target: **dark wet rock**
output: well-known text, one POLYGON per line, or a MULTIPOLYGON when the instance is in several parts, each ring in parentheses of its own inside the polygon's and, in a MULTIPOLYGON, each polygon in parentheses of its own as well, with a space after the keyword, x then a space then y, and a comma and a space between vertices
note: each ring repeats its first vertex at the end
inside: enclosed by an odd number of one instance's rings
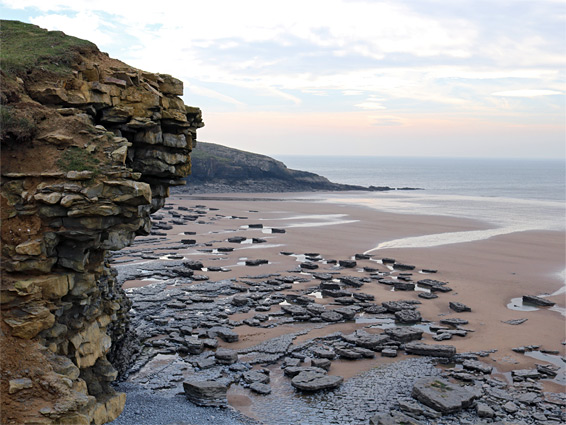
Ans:
POLYGON ((219 252, 225 253, 226 252, 233 252, 234 248, 230 247, 218 247, 217 250, 219 252))
POLYGON ((268 384, 270 382, 270 378, 268 374, 261 371, 256 370, 253 370, 246 372, 242 375, 242 379, 248 384, 251 384, 256 382, 264 384, 268 384))
POLYGON ((372 256, 368 254, 361 254, 357 253, 356 255, 355 253, 355 259, 358 260, 367 260, 371 259, 372 256))
POLYGON ((456 347, 449 345, 444 345, 428 344, 417 342, 410 342, 405 345, 405 351, 409 354, 422 355, 426 356, 450 358, 456 354, 456 347))
POLYGON ((420 313, 416 310, 402 310, 395 312, 395 318, 398 322, 406 324, 413 324, 422 321, 422 317, 420 313))
POLYGON ((254 382, 250 384, 250 390, 254 392, 259 394, 266 395, 271 393, 271 387, 267 384, 258 382, 254 382))
POLYGON ((383 346, 384 346, 391 341, 390 336, 385 334, 371 334, 361 331, 357 331, 352 337, 352 342, 361 347, 376 351, 381 350, 383 346))
POLYGON ((387 308, 384 307, 380 305, 372 304, 374 305, 371 305, 364 307, 364 311, 369 314, 382 314, 387 312, 388 311, 387 308))
POLYGON ((361 278, 357 277, 347 276, 342 276, 338 279, 346 285, 358 288, 362 286, 363 286, 364 283, 361 278))
POLYGON ((199 354, 203 352, 204 350, 204 346, 203 341, 194 336, 187 336, 189 337, 185 337, 184 342, 185 340, 184 346, 189 354, 199 354))
POLYGON ((374 301, 375 297, 373 295, 359 292, 356 292, 352 294, 354 298, 360 301, 368 302, 369 301, 374 301))
POLYGON ((356 314, 356 310, 353 309, 348 307, 339 307, 333 311, 343 316, 344 320, 353 320, 356 314))
MULTIPOLYGON (((328 297, 338 298, 343 297, 352 297, 352 293, 346 290, 338 289, 322 289, 322 295, 328 297)), ((324 282, 320 284, 322 285, 324 282)))
POLYGON ((324 369, 316 367, 308 367, 302 366, 304 367, 288 367, 284 369, 284 375, 288 377, 293 377, 303 372, 310 372, 324 374, 327 372, 324 369))
POLYGON ((353 268, 357 266, 357 262, 354 260, 339 260, 338 263, 341 267, 348 268, 353 268))
POLYGON ((479 361, 469 360, 465 360, 462 365, 464 369, 469 370, 474 372, 478 372, 484 374, 491 374, 493 369, 493 367, 479 361))
POLYGON ((282 305, 281 308, 283 311, 293 316, 297 316, 308 315, 308 311, 303 307, 296 305, 291 304, 289 305, 282 305))
POLYGON ((481 418, 494 418, 495 416, 495 412, 487 403, 479 402, 478 402, 476 406, 476 411, 477 415, 481 418))
POLYGON ((512 373, 512 378, 514 382, 520 382, 528 379, 532 379, 536 380, 541 378, 541 376, 540 372, 536 369, 523 369, 521 370, 513 370, 512 373))
POLYGON ((383 348, 381 352, 381 356, 384 357, 388 357, 393 358, 397 357, 398 353, 398 351, 396 348, 390 347, 392 348, 383 348))
POLYGON ((449 302, 449 308, 454 311, 457 312, 471 312, 471 308, 464 304, 459 302, 449 302))
POLYGON ((444 282, 432 279, 422 279, 424 280, 420 280, 416 283, 421 287, 428 288, 432 291, 435 292, 447 292, 451 290, 450 288, 446 289, 446 282, 444 282))
POLYGON ((205 358, 198 359, 192 364, 195 366, 199 369, 202 370, 211 368, 215 366, 216 366, 216 361, 214 357, 209 357, 205 358))
POLYGON ((415 304, 404 301, 387 301, 382 303, 382 304, 387 310, 391 312, 395 312, 403 310, 413 310, 417 308, 415 304))
POLYGON ((197 281, 204 281, 209 280, 209 277, 205 275, 194 275, 193 277, 192 275, 192 280, 197 281))
POLYGON ((227 239, 228 242, 233 243, 241 243, 247 239, 246 237, 239 236, 235 236, 227 239))
POLYGON ((249 298, 245 295, 236 295, 232 298, 231 303, 232 305, 237 306, 244 306, 248 304, 249 300, 249 298))
POLYGON ((324 311, 320 316, 324 321, 331 322, 337 322, 343 320, 343 316, 340 314, 334 311, 324 311))
POLYGON ((535 296, 528 295, 524 295, 522 298, 523 303, 533 305, 546 307, 547 306, 553 306, 556 304, 555 303, 544 298, 535 296))
POLYGON ((393 339, 402 343, 406 343, 408 342, 422 339, 423 331, 419 329, 417 329, 410 327, 397 327, 393 328, 385 329, 384 333, 393 339))
POLYGON ((193 245, 197 243, 198 242, 194 239, 181 239, 180 243, 188 245, 193 245))
POLYGON ((417 381, 413 387, 412 396, 422 403, 444 414, 455 413, 470 407, 477 396, 477 394, 463 387, 454 384, 442 378, 429 377, 417 381))
POLYGON ((393 286, 396 291, 414 291, 415 289, 415 285, 414 283, 402 282, 396 282, 393 286))
POLYGON ((331 365, 331 361, 329 359, 323 358, 315 358, 311 360, 311 366, 320 368, 328 371, 331 365))
POLYGON ((419 298, 428 299, 433 299, 438 298, 438 295, 430 292, 419 292, 418 296, 419 298))
POLYGON ((332 360, 336 357, 336 353, 332 350, 323 348, 316 348, 312 350, 313 355, 319 358, 332 360))
POLYGON ((343 377, 327 375, 324 373, 304 371, 300 373, 291 380, 291 385, 296 388, 303 391, 309 391, 309 392, 335 388, 341 385, 343 381, 343 377))
POLYGON ((424 423, 416 419, 401 412, 397 411, 392 411, 388 413, 381 413, 370 418, 368 423, 371 425, 423 425, 424 423))
POLYGON ((305 307, 308 312, 314 315, 319 316, 326 311, 325 307, 324 306, 319 304, 311 303, 305 307))
POLYGON ((253 229, 259 229, 263 228, 263 224, 259 223, 260 224, 250 224, 249 223, 248 228, 253 229))
POLYGON ((440 413, 433 409, 417 402, 413 401, 403 401, 405 400, 397 402, 400 410, 409 414, 414 417, 425 417, 431 419, 436 419, 442 416, 440 413))
POLYGON ((557 373, 560 368, 556 366, 549 364, 544 365, 542 364, 535 364, 537 371, 538 372, 542 375, 547 376, 553 378, 557 376, 557 373))
POLYGON ((221 339, 225 342, 234 342, 238 341, 239 337, 237 333, 236 333, 232 330, 226 327, 213 327, 209 329, 208 334, 212 337, 218 336, 221 339))
POLYGON ((203 266, 204 267, 202 262, 201 261, 189 260, 191 261, 187 261, 183 262, 183 265, 188 268, 192 270, 202 270, 203 266))
POLYGON ((335 282, 324 281, 320 283, 319 288, 322 290, 328 290, 333 291, 340 290, 341 287, 340 284, 339 284, 335 282))
POLYGON ((441 319, 440 322, 442 324, 450 325, 452 326, 456 326, 465 325, 469 323, 468 321, 464 319, 454 318, 449 318, 445 319, 441 319))
POLYGON ((397 261, 395 259, 391 258, 382 258, 382 260, 381 260, 383 264, 393 264, 397 261))
POLYGON ((219 364, 230 365, 238 362, 238 353, 234 350, 227 349, 223 348, 218 348, 215 353, 215 358, 216 360, 219 364))
POLYGON ((416 266, 404 264, 400 263, 396 263, 392 265, 395 270, 414 270, 416 266))
MULTIPOLYGON (((329 273, 313 273, 313 277, 320 280, 326 281, 331 280, 333 279, 333 275, 329 273)), ((325 289, 339 289, 339 285, 335 284, 331 286, 333 287, 328 287, 325 289)))
POLYGON ((310 304, 314 302, 313 298, 304 295, 292 294, 288 294, 284 296, 286 297, 285 298, 288 302, 302 305, 306 305, 310 304))
POLYGON ((199 406, 204 406, 225 407, 227 404, 227 386, 221 383, 214 381, 195 381, 194 380, 183 382, 184 392, 188 400, 199 406))
POLYGON ((319 268, 318 264, 316 264, 312 262, 304 262, 300 264, 300 267, 301 269, 314 270, 319 268))
POLYGON ((263 243, 267 242, 267 240, 262 238, 252 238, 252 243, 256 244, 259 243, 263 243))
POLYGON ((422 269, 421 272, 424 273, 433 274, 437 273, 437 270, 435 269, 422 269))
POLYGON ((363 356, 363 354, 357 350, 345 347, 338 347, 338 346, 334 348, 334 349, 337 355, 338 355, 342 358, 353 360, 361 359, 363 356))
POLYGON ((356 303, 356 299, 351 296, 345 296, 341 297, 335 298, 335 302, 345 305, 351 305, 356 303))
POLYGON ((275 228, 271 228, 271 233, 276 233, 281 234, 286 233, 286 230, 285 229, 275 228))
POLYGON ((269 262, 268 260, 264 259, 249 259, 244 261, 247 266, 258 266, 262 264, 268 264, 269 262))

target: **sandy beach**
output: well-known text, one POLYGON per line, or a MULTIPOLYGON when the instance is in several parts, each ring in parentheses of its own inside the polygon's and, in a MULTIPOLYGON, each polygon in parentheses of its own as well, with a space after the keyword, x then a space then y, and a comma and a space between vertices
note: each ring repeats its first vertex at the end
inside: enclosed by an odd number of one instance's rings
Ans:
MULTIPOLYGON (((418 291, 392 291, 391 287, 372 282, 364 285, 361 291, 375 296, 375 303, 397 300, 420 300, 419 310, 426 321, 436 322, 445 317, 466 319, 470 323, 463 327, 471 331, 466 338, 455 337, 449 342, 460 352, 495 351, 485 360, 501 373, 514 369, 529 368, 541 360, 511 351, 515 346, 536 345, 564 357, 565 324, 563 314, 565 306, 564 283, 560 274, 564 269, 564 231, 529 231, 497 236, 483 240, 424 248, 381 249, 372 251, 372 260, 358 260, 355 269, 339 270, 343 275, 368 276, 361 267, 372 267, 387 272, 388 268, 380 262, 381 258, 390 257, 401 263, 414 265, 413 280, 432 278, 448 283, 453 290, 429 301, 418 298, 418 291), (553 295, 548 298, 556 303, 555 307, 525 311, 507 308, 513 299, 528 295, 553 295), (457 313, 449 309, 449 301, 456 301, 471 307, 471 312, 457 313), (503 322, 523 318, 528 320, 520 325, 511 325, 503 322), (420 273, 423 268, 439 270, 434 274, 420 273)), ((168 230, 164 242, 151 245, 156 255, 174 254, 167 246, 187 238, 194 238, 198 244, 173 252, 190 260, 201 260, 205 267, 203 272, 211 281, 223 279, 244 279, 248 275, 287 274, 296 272, 306 253, 318 254, 325 259, 344 260, 374 248, 379 244, 390 240, 424 235, 489 229, 491 225, 474 220, 450 217, 385 213, 369 207, 312 201, 307 194, 288 194, 189 196, 172 196, 167 204, 176 208, 202 205, 216 213, 203 220, 168 230), (266 259, 269 263, 254 267, 244 265, 246 259, 266 259), (228 243, 227 238, 241 235, 247 239, 241 244, 228 243), (231 271, 213 272, 205 269, 214 265, 231 271), (220 254, 215 250, 220 247, 232 247, 234 251, 220 254), (284 229, 286 233, 271 233, 270 228, 284 229), (253 238, 263 238, 263 243, 251 243, 253 238), (183 231, 193 231, 196 235, 186 236, 183 231), (261 224, 264 228, 253 228, 253 224, 261 224)), ((309 327, 300 323, 272 328, 261 328, 244 325, 238 327, 239 341, 228 345, 233 349, 251 347, 261 341, 309 327)), ((392 360, 378 358, 355 362, 343 361, 333 363, 331 373, 347 377, 392 360)), ((295 342, 339 331, 348 333, 368 325, 365 321, 352 321, 313 330, 298 338, 295 342)), ((293 285, 291 292, 303 293, 316 292, 319 282, 308 273, 303 273, 311 281, 293 285)), ((336 272, 335 265, 322 262, 316 272, 336 272)), ((546 391, 564 391, 562 386, 549 381, 544 383, 546 391)), ((124 283, 125 288, 152 283, 138 280, 124 283)), ((255 315, 251 312, 234 316, 231 320, 242 320, 255 315)), ((332 300, 325 297, 315 300, 320 304, 329 304, 332 300)), ((424 333, 423 342, 434 343, 430 334, 424 333)), ((143 238, 137 249, 144 249, 143 238)))

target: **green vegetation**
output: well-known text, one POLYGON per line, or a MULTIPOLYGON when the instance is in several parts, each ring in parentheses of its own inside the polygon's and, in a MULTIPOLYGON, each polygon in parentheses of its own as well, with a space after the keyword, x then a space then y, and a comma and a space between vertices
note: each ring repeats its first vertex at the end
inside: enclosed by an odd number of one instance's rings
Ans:
POLYGON ((12 108, 12 107, 0 105, 0 135, 3 140, 12 140, 20 142, 30 140, 33 138, 37 131, 37 127, 35 122, 24 115, 22 111, 12 108))
POLYGON ((98 165, 100 161, 85 150, 77 147, 71 147, 64 151, 57 163, 57 164, 64 172, 73 171, 92 171, 96 176, 98 173, 98 165))
POLYGON ((442 391, 451 391, 452 389, 442 382, 435 380, 434 382, 430 384, 431 386, 439 389, 442 391))
POLYGON ((16 21, 0 20, 0 67, 6 73, 25 76, 25 71, 37 68, 57 74, 66 74, 71 71, 70 65, 76 55, 90 51, 96 51, 97 47, 91 42, 67 35, 60 31, 47 31, 37 26, 16 21))

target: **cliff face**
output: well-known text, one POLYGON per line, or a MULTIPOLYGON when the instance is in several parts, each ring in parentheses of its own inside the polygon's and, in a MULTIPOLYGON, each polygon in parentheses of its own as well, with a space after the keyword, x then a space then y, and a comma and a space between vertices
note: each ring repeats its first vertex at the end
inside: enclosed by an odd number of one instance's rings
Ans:
POLYGON ((149 214, 163 206, 170 186, 184 183, 182 179, 190 172, 190 152, 196 139, 196 129, 203 126, 200 109, 186 106, 178 96, 183 92, 182 82, 170 76, 140 71, 103 54, 91 43, 17 22, 2 21, 1 192, 2 243, 1 328, 1 365, 2 423, 101 424, 114 419, 123 410, 125 395, 114 391, 110 385, 127 360, 122 357, 125 350, 135 349, 135 342, 127 344, 129 304, 105 259, 107 252, 129 246, 136 234, 148 234, 150 227, 149 214))

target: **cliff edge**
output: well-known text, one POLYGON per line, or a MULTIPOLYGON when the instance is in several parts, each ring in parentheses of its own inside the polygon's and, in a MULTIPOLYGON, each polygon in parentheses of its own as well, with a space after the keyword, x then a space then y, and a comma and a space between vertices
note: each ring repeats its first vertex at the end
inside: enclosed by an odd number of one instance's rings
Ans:
POLYGON ((109 57, 90 42, 14 21, 1 21, 1 177, 2 260, 0 301, 1 313, 0 323, 2 423, 67 424, 102 424, 116 418, 124 408, 125 394, 115 392, 110 384, 127 365, 127 358, 136 348, 136 342, 129 340, 128 301, 106 259, 108 251, 120 249, 130 244, 136 235, 150 233, 150 213, 163 206, 171 185, 185 184, 183 179, 190 171, 190 153, 196 139, 196 129, 203 126, 200 108, 186 106, 179 97, 183 92, 182 82, 170 76, 141 71, 109 57))

